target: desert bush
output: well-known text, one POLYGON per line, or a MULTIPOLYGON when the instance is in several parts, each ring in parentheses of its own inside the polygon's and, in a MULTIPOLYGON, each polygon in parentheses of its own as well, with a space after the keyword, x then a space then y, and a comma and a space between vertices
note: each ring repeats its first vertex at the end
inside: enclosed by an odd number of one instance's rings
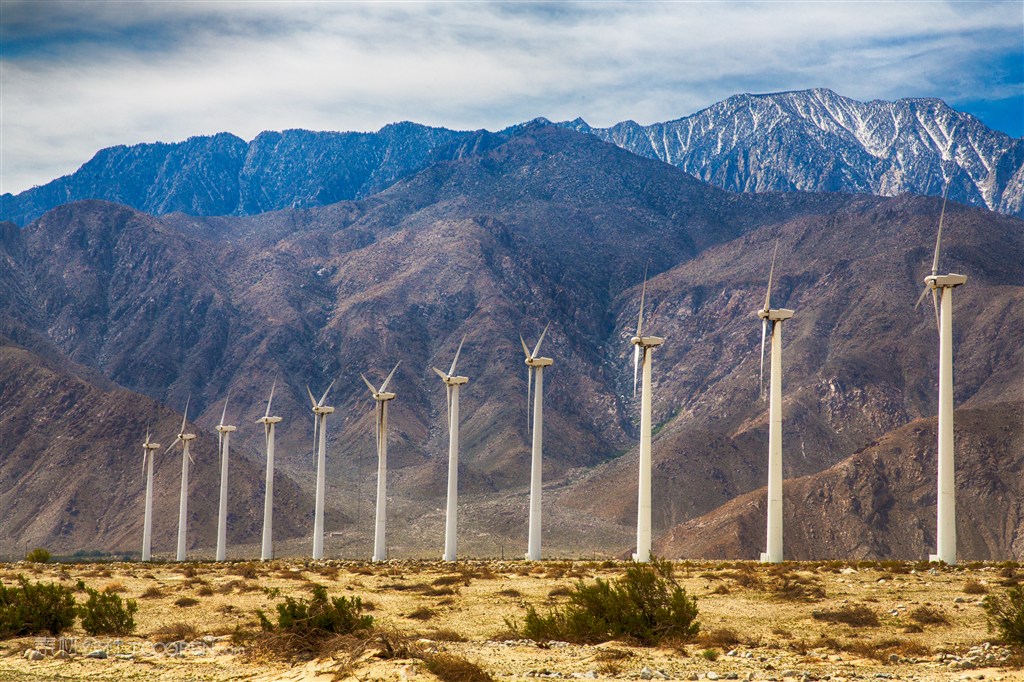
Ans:
POLYGON ((423 596, 430 597, 443 597, 452 596, 458 594, 457 590, 451 587, 444 587, 436 588, 430 587, 422 591, 423 596))
POLYGON ((783 577, 780 581, 773 583, 770 589, 775 597, 782 600, 799 601, 813 601, 825 598, 825 591, 822 585, 815 579, 790 575, 783 577))
POLYGON ((702 657, 709 661, 716 661, 719 656, 719 652, 715 649, 706 649, 701 652, 702 657))
POLYGON ((512 588, 508 588, 500 590, 495 595, 507 597, 520 598, 523 596, 522 592, 516 589, 512 588))
POLYGON ((55 583, 33 583, 19 574, 18 579, 19 585, 7 587, 0 582, 0 639, 5 638, 30 635, 45 634, 56 636, 73 625, 75 618, 75 598, 72 590, 55 583))
POLYGON ((421 657, 425 667, 443 682, 494 682, 494 678, 476 664, 460 656, 444 652, 433 654, 426 654, 421 657))
POLYGON ((413 611, 406 616, 408 618, 418 620, 428 620, 436 616, 436 612, 429 608, 425 607, 421 607, 413 611))
POLYGON ((1006 592, 1004 596, 991 595, 985 598, 984 605, 990 628, 996 630, 1003 641, 1009 644, 1024 645, 1024 588, 1018 587, 1013 587, 1006 592))
POLYGON ((463 582, 465 578, 461 575, 444 575, 446 576, 441 576, 432 581, 431 585, 438 586, 446 586, 455 585, 463 582))
POLYGON ((511 628, 532 639, 569 641, 579 643, 597 643, 620 637, 631 638, 645 645, 654 645, 667 638, 682 640, 692 639, 698 633, 696 598, 688 596, 684 588, 674 581, 672 563, 657 560, 650 564, 633 564, 613 583, 598 579, 592 585, 578 582, 566 605, 541 616, 532 606, 528 609, 521 631, 514 622, 508 622, 511 628))
POLYGON ((107 593, 112 593, 125 592, 126 590, 125 586, 120 581, 114 581, 109 583, 105 586, 103 591, 107 593))
POLYGON ((51 553, 47 549, 39 547, 41 548, 36 548, 28 552, 25 556, 25 561, 32 563, 49 563, 52 557, 51 553))
POLYGON ((257 579, 259 576, 259 572, 256 566, 251 563, 242 563, 236 565, 231 568, 231 574, 237 575, 243 578, 251 580, 257 579))
POLYGON ((963 587, 963 592, 966 594, 976 595, 989 593, 987 587, 980 582, 975 580, 968 580, 963 587))
POLYGON ((137 603, 133 600, 122 601, 121 597, 114 592, 101 592, 91 589, 87 589, 88 598, 86 602, 77 609, 83 628, 88 635, 123 635, 130 634, 135 628, 134 615, 137 610, 137 603))
POLYGON ((553 588, 549 591, 548 596, 553 598, 556 597, 569 596, 573 594, 572 588, 562 585, 553 588))
POLYGON ((908 616, 911 620, 920 625, 941 624, 948 624, 949 620, 942 610, 928 605, 922 605, 909 612, 908 616))
POLYGON ((211 596, 214 594, 214 590, 208 585, 203 585, 197 590, 196 594, 199 596, 211 596))
POLYGON ((729 628, 717 628, 712 630, 700 633, 698 639, 698 643, 705 647, 712 647, 731 648, 741 643, 742 641, 736 631, 729 628))
POLYGON ((891 663, 891 656, 895 655, 899 657, 924 657, 930 655, 931 650, 923 644, 917 642, 895 638, 876 640, 858 640, 850 641, 831 647, 836 650, 848 652, 867 659, 873 659, 886 664, 891 663))
POLYGON ((195 627, 189 623, 181 622, 176 622, 161 627, 149 633, 149 638, 153 641, 159 643, 166 643, 178 641, 190 641, 194 640, 198 637, 198 633, 195 627))
POLYGON ((333 634, 342 635, 369 629, 373 626, 373 616, 362 615, 362 603, 359 597, 340 597, 328 598, 326 587, 314 585, 312 589, 312 595, 310 600, 286 597, 285 602, 277 605, 277 623, 275 627, 262 611, 256 612, 265 631, 286 631, 301 635, 315 637, 324 634, 333 634))
POLYGON ((174 604, 181 608, 185 608, 194 606, 198 604, 200 600, 190 597, 182 597, 175 600, 174 604))
POLYGON ((816 620, 833 623, 841 623, 856 627, 878 627, 880 623, 876 613, 863 604, 844 606, 838 609, 813 611, 811 616, 816 620))

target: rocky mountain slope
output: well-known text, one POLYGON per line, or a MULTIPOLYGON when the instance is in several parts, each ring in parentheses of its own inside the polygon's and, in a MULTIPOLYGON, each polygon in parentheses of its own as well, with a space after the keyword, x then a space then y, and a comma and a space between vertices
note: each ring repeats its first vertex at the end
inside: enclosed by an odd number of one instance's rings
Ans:
MULTIPOLYGON (((545 452, 547 546, 554 551, 616 551, 629 545, 635 516, 636 415, 629 344, 645 267, 650 267, 650 330, 669 339, 655 356, 656 528, 665 530, 763 485, 766 405, 757 398, 757 319, 771 248, 777 239, 783 254, 774 301, 799 311, 786 330, 787 439, 802 455, 787 459, 787 477, 818 473, 893 429, 933 412, 935 360, 932 317, 911 311, 930 257, 940 200, 797 193, 734 195, 709 186, 666 164, 644 159, 593 137, 547 125, 517 129, 504 144, 479 146, 361 201, 242 217, 151 216, 107 202, 79 202, 54 210, 24 230, 5 228, 0 252, 13 275, 2 279, 0 331, 34 352, 63 354, 128 389, 179 409, 191 393, 198 425, 210 430, 229 389, 237 406, 238 444, 258 452, 263 436, 253 425, 275 375, 280 377, 274 411, 285 418, 278 433, 280 467, 308 495, 312 478, 311 429, 305 386, 319 393, 335 378, 328 473, 334 552, 365 541, 374 487, 372 404, 358 373, 379 379, 400 358, 391 422, 389 501, 395 550, 415 554, 436 546, 441 533, 447 454, 443 389, 429 367, 446 365, 464 332, 469 334, 459 367, 472 379, 463 394, 460 477, 464 547, 496 552, 524 539, 528 450, 525 428, 525 382, 518 333, 533 339, 548 321, 553 324, 544 348, 557 362, 547 377, 545 452)), ((972 278, 957 295, 957 397, 960 404, 996 397, 1022 375, 1024 328, 1013 307, 1024 280, 1024 234, 1020 220, 950 203, 943 264, 972 278)), ((19 497, 42 509, 46 501, 26 492, 19 497)), ((134 461, 134 445, 117 455, 134 461)))
MULTIPOLYGON (((858 102, 825 89, 762 95, 737 95, 687 117, 643 127, 629 120, 608 128, 592 128, 580 119, 562 125, 600 137, 639 155, 664 161, 716 186, 733 191, 826 191, 895 196, 904 193, 939 195, 948 179, 953 200, 1024 218, 1024 139, 1013 139, 934 99, 858 102)), ((106 199, 158 216, 177 211, 196 216, 251 215, 270 210, 313 207, 371 195, 439 161, 456 159, 500 144, 523 125, 497 133, 455 131, 399 122, 374 133, 288 131, 260 133, 251 143, 227 133, 175 142, 105 148, 74 173, 15 195, 0 195, 0 219, 25 225, 56 206, 83 199, 106 199)))
MULTIPOLYGON (((820 473, 784 482, 785 555, 792 560, 904 558, 925 559, 935 549, 936 418, 916 420, 890 433, 849 458, 820 473)), ((974 559, 1020 560, 1024 555, 1024 510, 1021 491, 1024 444, 1024 387, 1017 386, 1015 401, 956 411, 957 533, 959 555, 974 559)), ((655 552, 666 557, 750 559, 763 549, 765 538, 765 489, 742 495, 710 513, 674 527, 655 542, 655 552)))
POLYGON ((923 98, 861 102, 822 89, 757 95, 736 95, 685 118, 644 126, 629 120, 608 128, 592 128, 580 119, 562 125, 595 135, 638 154, 662 160, 716 186, 733 191, 828 191, 896 196, 904 193, 941 195, 946 182, 950 183, 949 197, 959 202, 983 207, 1024 218, 1024 138, 1014 138, 989 128, 972 116, 956 111, 937 98, 923 98))

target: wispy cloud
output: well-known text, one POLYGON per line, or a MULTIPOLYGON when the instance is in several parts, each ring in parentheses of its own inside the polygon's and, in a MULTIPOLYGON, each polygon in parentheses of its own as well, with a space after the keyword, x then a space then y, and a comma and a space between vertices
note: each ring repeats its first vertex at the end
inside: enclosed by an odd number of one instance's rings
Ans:
POLYGON ((498 128, 538 116, 560 119, 582 116, 595 126, 630 118, 644 123, 681 117, 737 92, 765 92, 823 86, 858 99, 934 96, 975 105, 1020 96, 1024 24, 1018 0, 1007 2, 668 2, 632 3, 346 2, 272 3, 214 2, 3 2, 0 23, 2 38, 2 191, 16 191, 74 170, 100 147, 229 131, 249 139, 264 129, 372 130, 399 119, 459 128, 498 128))

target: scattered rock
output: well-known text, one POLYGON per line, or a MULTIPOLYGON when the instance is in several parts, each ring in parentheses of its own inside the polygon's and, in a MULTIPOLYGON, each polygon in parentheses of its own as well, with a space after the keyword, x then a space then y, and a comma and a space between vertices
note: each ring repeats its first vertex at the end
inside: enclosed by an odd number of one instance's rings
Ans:
POLYGON ((70 654, 67 651, 61 650, 54 653, 53 658, 58 659, 66 659, 70 658, 70 654))
POLYGON ((719 675, 715 672, 713 671, 709 671, 705 674, 706 679, 714 681, 719 679, 719 675))
POLYGON ((43 660, 45 656, 42 652, 34 649, 29 649, 25 651, 24 657, 28 660, 33 661, 43 660))
POLYGON ((108 659, 108 654, 106 650, 95 650, 86 654, 86 658, 99 659, 108 659))
POLYGON ((648 667, 644 667, 640 672, 640 678, 645 680, 649 680, 653 678, 653 673, 648 667))

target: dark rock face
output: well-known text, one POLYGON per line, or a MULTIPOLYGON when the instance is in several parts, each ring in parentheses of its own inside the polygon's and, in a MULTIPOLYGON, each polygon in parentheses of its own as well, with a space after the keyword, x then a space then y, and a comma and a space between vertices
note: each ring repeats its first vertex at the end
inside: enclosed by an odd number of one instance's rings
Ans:
MULTIPOLYGON (((668 340, 655 354, 655 526, 664 531, 764 485, 767 407, 757 396, 758 320, 773 243, 781 244, 774 303, 798 311, 785 328, 785 425, 786 477, 811 475, 833 466, 870 442, 934 411, 937 355, 933 319, 912 308, 928 266, 941 200, 799 193, 733 195, 700 182, 675 168, 572 131, 535 123, 510 133, 505 141, 483 135, 460 146, 454 155, 363 200, 241 217, 152 216, 104 201, 79 202, 56 209, 23 230, 3 229, 0 254, 10 271, 0 272, 0 332, 39 356, 89 369, 104 380, 180 409, 190 393, 197 428, 213 429, 229 389, 239 430, 232 442, 248 453, 260 453, 264 434, 254 426, 275 376, 279 471, 311 500, 313 464, 307 385, 317 394, 337 379, 329 401, 338 411, 329 419, 328 496, 334 552, 368 553, 374 490, 373 405, 358 374, 378 380, 400 359, 390 417, 389 537, 397 555, 439 552, 447 455, 444 392, 430 366, 446 367, 462 335, 468 334, 459 369, 471 378, 462 395, 460 482, 466 552, 493 554, 525 540, 529 443, 525 431, 525 380, 518 334, 533 338, 551 321, 544 352, 556 359, 545 380, 546 546, 557 552, 619 552, 631 542, 635 514, 637 402, 632 397, 631 346, 643 272, 650 267, 648 329, 668 340)), ((1024 374, 1024 322, 1014 312, 1024 278, 1024 231, 1020 220, 950 202, 942 266, 972 278, 956 297, 957 404, 984 412, 1018 394, 1024 374)), ((135 444, 101 450, 81 440, 82 461, 136 460, 135 444)), ((21 427, 24 455, 49 456, 26 417, 21 427)), ((310 506, 297 504, 289 521, 297 536, 309 532, 310 506)), ((19 502, 42 513, 50 503, 34 489, 19 502)), ((894 519, 879 488, 876 520, 894 519)), ((145 434, 137 423, 123 427, 132 444, 145 434)), ((26 394, 29 405, 51 406, 49 395, 26 394)), ((109 547, 121 542, 108 532, 97 537, 109 547)), ((32 537, 47 545, 47 528, 32 537)), ((993 457, 1019 457, 996 448, 993 457)))
POLYGON ((643 156, 660 159, 718 187, 734 191, 813 191, 866 193, 892 197, 905 193, 941 195, 947 177, 950 182, 949 197, 953 200, 1024 218, 1024 141, 990 129, 970 115, 957 112, 938 99, 859 102, 822 88, 804 91, 756 95, 736 95, 683 119, 644 126, 629 121, 607 128, 592 128, 579 119, 561 125, 593 134, 643 156))

